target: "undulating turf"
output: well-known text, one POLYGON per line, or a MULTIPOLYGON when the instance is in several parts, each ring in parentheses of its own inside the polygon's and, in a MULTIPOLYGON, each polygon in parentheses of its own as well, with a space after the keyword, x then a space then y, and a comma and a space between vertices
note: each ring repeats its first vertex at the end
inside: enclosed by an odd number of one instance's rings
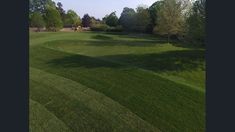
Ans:
POLYGON ((205 131, 205 70, 204 49, 193 49, 180 47, 173 44, 168 44, 162 39, 149 35, 130 35, 99 33, 92 32, 76 33, 60 33, 30 33, 30 98, 32 103, 30 111, 30 116, 38 116, 45 113, 40 119, 30 117, 30 125, 33 131, 38 131, 60 129, 63 131, 121 131, 146 131, 181 132, 198 132, 205 131), (52 119, 50 127, 43 125, 39 125, 42 121, 52 119), (39 110, 34 109, 39 106, 39 110))

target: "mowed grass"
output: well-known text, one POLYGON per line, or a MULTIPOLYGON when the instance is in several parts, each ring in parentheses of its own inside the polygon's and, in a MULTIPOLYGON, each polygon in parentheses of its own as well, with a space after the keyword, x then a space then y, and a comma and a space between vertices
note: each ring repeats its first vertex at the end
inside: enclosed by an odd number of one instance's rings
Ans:
POLYGON ((133 132, 138 131, 191 132, 198 132, 205 131, 205 62, 203 49, 193 49, 185 48, 166 43, 164 39, 157 38, 150 35, 143 35, 134 34, 130 35, 99 33, 92 32, 80 33, 30 33, 30 98, 32 101, 30 112, 36 114, 30 114, 30 116, 43 114, 48 115, 38 119, 30 117, 30 128, 35 131, 59 129, 62 131, 122 131, 133 132), (50 127, 45 127, 45 123, 40 126, 40 122, 50 120, 53 122, 50 127), (40 107, 41 110, 36 111, 34 107, 40 107))

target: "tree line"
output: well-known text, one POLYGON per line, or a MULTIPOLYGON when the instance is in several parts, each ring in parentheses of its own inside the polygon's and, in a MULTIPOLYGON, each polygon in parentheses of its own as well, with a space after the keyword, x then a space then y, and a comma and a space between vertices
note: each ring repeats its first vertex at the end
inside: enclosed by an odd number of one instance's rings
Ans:
POLYGON ((51 0, 30 0, 29 16, 30 26, 39 28, 45 27, 51 31, 57 31, 64 27, 78 27, 76 26, 90 27, 91 30, 98 31, 134 32, 149 33, 155 34, 167 37, 168 39, 175 38, 180 40, 189 41, 193 43, 205 44, 205 21, 206 17, 205 6, 205 0, 197 0, 193 2, 189 0, 161 0, 154 3, 149 7, 143 6, 139 6, 135 9, 126 7, 125 6, 122 12, 120 17, 118 18, 115 12, 108 14, 101 20, 86 14, 81 19, 75 11, 72 10, 64 11, 62 3, 58 2, 57 4, 51 0))

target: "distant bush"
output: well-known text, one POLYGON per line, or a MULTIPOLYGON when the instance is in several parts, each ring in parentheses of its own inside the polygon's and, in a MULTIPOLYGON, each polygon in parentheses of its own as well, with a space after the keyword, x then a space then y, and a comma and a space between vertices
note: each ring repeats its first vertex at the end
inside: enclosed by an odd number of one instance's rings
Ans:
POLYGON ((104 24, 95 24, 91 26, 91 30, 94 31, 106 31, 108 29, 108 25, 104 24))
POLYGON ((123 31, 123 27, 121 26, 118 26, 114 27, 108 27, 106 31, 111 32, 122 32, 123 31))
POLYGON ((106 24, 93 24, 90 29, 93 31, 100 31, 115 32, 122 32, 123 31, 123 27, 119 25, 120 26, 113 27, 109 26, 106 24))

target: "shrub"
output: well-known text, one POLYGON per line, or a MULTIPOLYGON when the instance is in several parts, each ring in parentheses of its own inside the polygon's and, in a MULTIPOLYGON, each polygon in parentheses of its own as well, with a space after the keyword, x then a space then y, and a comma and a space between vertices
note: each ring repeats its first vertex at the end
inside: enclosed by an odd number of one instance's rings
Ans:
POLYGON ((95 24, 91 26, 91 30, 94 31, 106 31, 108 29, 108 25, 104 24, 95 24))
POLYGON ((123 31, 123 27, 121 26, 118 26, 114 27, 108 27, 106 31, 111 32, 122 32, 123 31))

